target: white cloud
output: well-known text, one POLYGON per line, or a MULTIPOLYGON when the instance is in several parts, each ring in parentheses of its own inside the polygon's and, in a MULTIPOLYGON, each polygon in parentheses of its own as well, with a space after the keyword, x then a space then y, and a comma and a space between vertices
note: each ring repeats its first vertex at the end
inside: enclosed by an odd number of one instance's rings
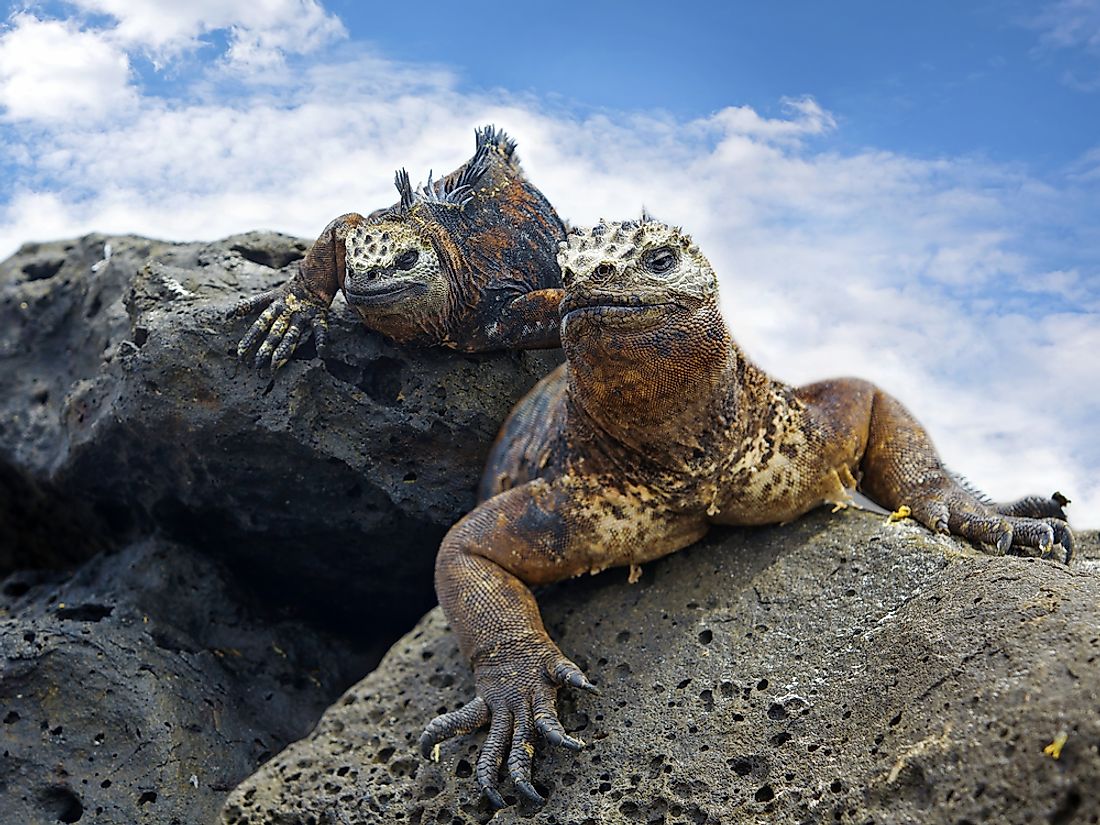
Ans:
POLYGON ((325 12, 316 0, 149 0, 68 0, 81 11, 108 15, 118 22, 109 32, 111 38, 129 49, 140 49, 160 64, 201 46, 201 35, 220 30, 227 30, 229 39, 227 58, 231 63, 260 68, 279 62, 282 54, 308 53, 344 35, 345 31, 338 18, 325 12))
POLYGON ((824 110, 813 99, 804 97, 796 99, 788 98, 782 101, 785 111, 792 116, 787 119, 762 117, 749 106, 728 107, 720 111, 711 119, 714 125, 740 137, 756 137, 774 141, 786 138, 796 139, 808 135, 822 134, 835 128, 836 122, 832 115, 824 110))
POLYGON ((212 238, 261 226, 313 237, 334 215, 393 202, 392 169, 406 165, 414 179, 450 170, 470 154, 473 126, 494 121, 517 137, 526 168, 566 219, 580 224, 638 214, 642 205, 692 231, 720 273, 726 317, 750 356, 781 378, 799 383, 838 374, 863 375, 898 395, 929 427, 949 463, 999 499, 1059 489, 1072 497, 1078 526, 1100 526, 1100 448, 1091 439, 1100 418, 1100 316, 1098 310, 1100 243, 1071 204, 1089 179, 1053 186, 1014 170, 968 160, 922 160, 874 150, 843 153, 829 147, 835 120, 810 99, 789 102, 784 116, 768 118, 747 107, 729 107, 709 117, 685 121, 643 113, 570 114, 529 97, 461 92, 450 74, 363 58, 351 62, 318 64, 273 93, 260 90, 228 103, 143 101, 139 115, 88 134, 60 124, 44 135, 14 132, 13 153, 24 167, 55 182, 41 192, 21 184, 0 216, 0 255, 12 251, 20 241, 97 231, 132 232, 177 239, 212 238), (1073 247, 1084 264, 1046 262, 1041 249, 1073 247))
POLYGON ((96 33, 81 30, 71 22, 39 19, 27 13, 19 13, 12 17, 10 25, 0 36, 0 105, 4 117, 9 120, 68 121, 79 118, 96 118, 126 110, 136 103, 136 94, 130 83, 130 65, 126 54, 96 33))

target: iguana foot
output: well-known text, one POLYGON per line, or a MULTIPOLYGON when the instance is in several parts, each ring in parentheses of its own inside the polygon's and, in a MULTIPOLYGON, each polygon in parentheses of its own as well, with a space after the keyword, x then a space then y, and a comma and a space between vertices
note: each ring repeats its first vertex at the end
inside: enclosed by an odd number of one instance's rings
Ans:
POLYGON ((1002 555, 1007 554, 1053 558, 1068 564, 1073 555, 1073 538, 1060 507, 1069 501, 1059 494, 1047 501, 1036 496, 1021 500, 1005 507, 987 506, 945 478, 943 484, 921 496, 909 506, 913 517, 934 531, 964 537, 1002 555), (1062 517, 1045 515, 1056 510, 1062 517), (1017 515, 1013 513, 1033 513, 1037 516, 1017 515))
POLYGON ((431 758, 439 743, 451 737, 469 732, 490 721, 490 729, 481 750, 476 769, 477 784, 494 808, 504 807, 506 803, 496 785, 506 758, 507 769, 517 791, 533 803, 540 805, 546 801, 532 784, 532 767, 536 730, 552 745, 578 750, 585 746, 582 741, 567 734, 554 708, 558 687, 570 686, 594 692, 598 692, 576 665, 564 657, 552 645, 540 644, 529 652, 500 656, 500 661, 474 666, 478 696, 462 708, 435 718, 428 725, 418 741, 424 758, 431 758))
POLYGON ((261 308, 267 307, 241 340, 237 349, 238 357, 244 359, 259 342, 253 361, 256 369, 268 365, 273 373, 287 362, 305 334, 312 328, 318 355, 322 355, 326 346, 328 334, 327 306, 315 297, 302 285, 293 280, 277 288, 242 301, 229 314, 229 318, 246 316, 261 308))
POLYGON ((1014 555, 1035 556, 1054 559, 1068 564, 1072 558, 1074 550, 1074 541, 1072 532, 1064 520, 1052 517, 1044 518, 1030 518, 1007 516, 1008 520, 1012 526, 1013 536, 1011 551, 1014 555))

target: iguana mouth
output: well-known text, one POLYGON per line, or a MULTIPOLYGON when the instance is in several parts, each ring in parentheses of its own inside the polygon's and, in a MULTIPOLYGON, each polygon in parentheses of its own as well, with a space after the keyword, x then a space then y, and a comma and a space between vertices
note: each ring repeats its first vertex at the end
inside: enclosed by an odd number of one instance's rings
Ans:
POLYGON ((581 298, 565 298, 560 308, 563 321, 582 316, 617 325, 635 328, 655 326, 666 318, 669 311, 680 306, 673 302, 646 303, 636 298, 621 299, 602 296, 588 296, 581 298))
POLYGON ((345 286, 345 295, 348 303, 354 306, 367 306, 365 307, 388 305, 405 298, 421 294, 427 291, 427 285, 419 282, 405 282, 397 284, 381 284, 376 288, 364 290, 360 287, 357 292, 345 286))

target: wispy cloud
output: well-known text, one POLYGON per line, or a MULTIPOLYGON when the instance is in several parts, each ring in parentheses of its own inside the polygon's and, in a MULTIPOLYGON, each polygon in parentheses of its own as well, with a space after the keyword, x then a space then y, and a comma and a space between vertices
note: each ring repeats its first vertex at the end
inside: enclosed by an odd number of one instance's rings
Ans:
POLYGON ((1082 48, 1100 55, 1100 2, 1096 0, 1059 0, 1045 6, 1032 20, 1032 25, 1040 31, 1040 44, 1052 48, 1082 48))
MULTIPOLYGON (((881 150, 842 151, 838 121, 810 97, 788 100, 779 115, 768 117, 749 107, 729 107, 695 120, 645 112, 578 112, 531 96, 464 91, 446 69, 401 65, 350 48, 340 56, 301 60, 275 87, 237 84, 229 96, 206 74, 171 100, 137 92, 123 73, 122 95, 103 105, 112 115, 89 128, 74 120, 16 121, 0 126, 11 157, 6 203, 0 206, 0 256, 27 239, 66 236, 90 231, 133 232, 168 238, 211 238, 262 226, 313 237, 332 216, 392 202, 391 170, 405 165, 415 177, 452 169, 470 153, 473 126, 493 121, 517 136, 528 172, 567 219, 579 224, 637 214, 642 206, 691 230, 720 272, 726 316, 748 353, 781 378, 799 383, 837 374, 863 374, 897 395, 927 423, 950 464, 999 498, 1061 489, 1074 499, 1077 524, 1100 526, 1100 447, 1092 440, 1100 414, 1100 241, 1082 204, 1098 194, 1093 162, 1061 180, 1038 180, 1019 169, 963 158, 920 159, 881 150)), ((140 33, 152 3, 97 3, 115 22, 100 30, 67 28, 70 33, 95 36, 117 55, 126 19, 140 33)), ((186 44, 215 24, 233 26, 219 12, 196 13, 176 27, 175 43, 186 44)), ((284 44, 253 39, 266 54, 282 60, 284 44)), ((169 47, 135 34, 129 42, 171 55, 169 47)), ((0 73, 0 96, 9 92, 0 73)))
POLYGON ((1078 65, 1062 70, 1061 80, 1064 84, 1078 91, 1089 93, 1100 91, 1100 0, 1057 0, 1044 6, 1038 13, 1026 19, 1025 25, 1037 31, 1039 36, 1038 52, 1069 51, 1078 57, 1078 65))

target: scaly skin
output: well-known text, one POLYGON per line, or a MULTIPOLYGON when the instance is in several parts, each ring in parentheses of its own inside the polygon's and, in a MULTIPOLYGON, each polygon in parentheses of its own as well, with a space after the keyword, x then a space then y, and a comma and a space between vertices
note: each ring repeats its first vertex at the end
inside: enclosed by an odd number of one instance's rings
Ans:
POLYGON ((301 340, 312 330, 320 352, 327 339, 327 311, 339 290, 368 326, 399 342, 423 346, 444 346, 468 352, 516 348, 546 348, 559 346, 560 272, 555 259, 558 244, 565 238, 565 227, 543 195, 525 177, 514 152, 516 144, 501 131, 488 127, 477 130, 475 155, 452 174, 414 190, 404 169, 395 175, 400 202, 366 217, 352 212, 331 221, 300 263, 298 272, 287 284, 239 303, 229 317, 241 317, 267 307, 241 340, 237 352, 243 359, 255 350, 254 364, 276 370, 285 364, 301 340))
POLYGON ((587 677, 549 639, 529 587, 621 565, 638 565, 682 548, 701 538, 712 524, 755 525, 788 521, 825 502, 843 505, 854 488, 886 508, 911 515, 932 530, 966 537, 992 551, 1070 557, 1073 540, 1062 513, 1063 497, 1031 498, 1000 507, 987 504, 959 484, 942 465, 926 432, 898 402, 865 380, 839 379, 793 388, 771 378, 742 355, 720 315, 716 280, 709 264, 689 237, 646 218, 572 234, 559 256, 566 288, 561 310, 566 363, 535 387, 504 424, 483 479, 481 504, 446 535, 437 558, 435 590, 474 672, 478 695, 467 707, 431 721, 420 740, 426 756, 444 739, 491 723, 475 772, 480 788, 496 807, 504 803, 496 784, 504 762, 519 793, 541 803, 530 777, 536 730, 552 744, 582 747, 563 730, 554 708, 557 689, 564 685, 592 689, 587 677))

